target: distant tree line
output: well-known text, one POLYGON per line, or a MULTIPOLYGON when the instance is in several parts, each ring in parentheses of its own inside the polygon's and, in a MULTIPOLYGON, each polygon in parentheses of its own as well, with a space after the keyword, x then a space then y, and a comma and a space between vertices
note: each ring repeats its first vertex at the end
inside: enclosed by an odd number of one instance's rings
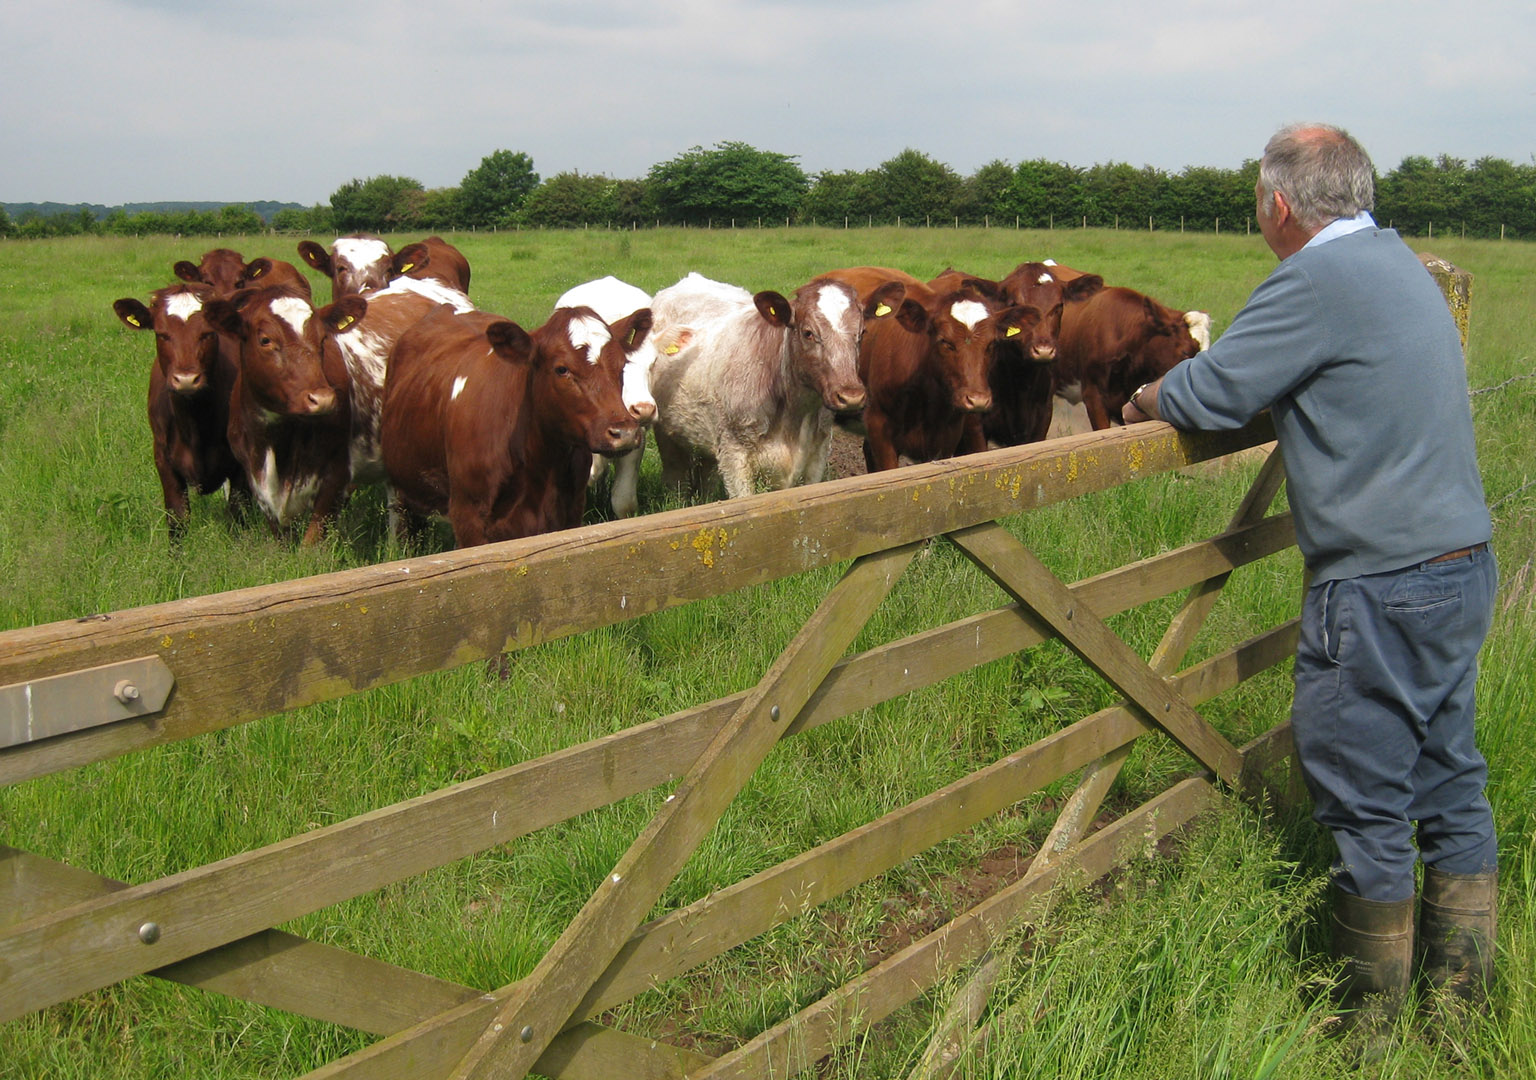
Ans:
MULTIPOLYGON (((0 235, 28 237, 84 233, 213 235, 274 230, 299 233, 403 232, 534 227, 629 227, 652 224, 715 227, 794 224, 947 226, 1102 227, 1236 231, 1250 227, 1258 162, 1249 159, 1236 169, 1192 166, 1176 173, 1117 162, 1081 167, 1039 159, 989 162, 966 177, 918 150, 907 149, 872 170, 806 173, 791 155, 765 151, 740 142, 724 142, 708 150, 697 146, 651 168, 643 179, 622 180, 567 171, 541 180, 528 154, 498 149, 466 174, 458 187, 429 189, 410 177, 386 175, 351 180, 333 192, 328 205, 278 210, 268 223, 243 205, 213 211, 113 212, 101 219, 87 209, 56 215, 23 214, 13 221, 0 209, 0 235)), ((1536 237, 1536 168, 1486 156, 1472 163, 1443 155, 1405 158, 1395 170, 1378 177, 1376 219, 1414 236, 1449 231, 1482 238, 1536 237)))

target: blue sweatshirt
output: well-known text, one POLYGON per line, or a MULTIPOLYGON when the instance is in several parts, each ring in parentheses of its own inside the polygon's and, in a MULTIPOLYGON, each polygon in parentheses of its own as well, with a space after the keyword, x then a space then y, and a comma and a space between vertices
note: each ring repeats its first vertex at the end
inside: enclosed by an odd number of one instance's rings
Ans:
POLYGON ((1317 582, 1394 570, 1491 537, 1491 523, 1478 471, 1466 377, 1458 332, 1437 284, 1396 232, 1372 227, 1304 248, 1279 263, 1212 347, 1171 370, 1159 386, 1156 407, 1168 422, 1181 429, 1238 428, 1269 406, 1284 459, 1298 545, 1317 582))

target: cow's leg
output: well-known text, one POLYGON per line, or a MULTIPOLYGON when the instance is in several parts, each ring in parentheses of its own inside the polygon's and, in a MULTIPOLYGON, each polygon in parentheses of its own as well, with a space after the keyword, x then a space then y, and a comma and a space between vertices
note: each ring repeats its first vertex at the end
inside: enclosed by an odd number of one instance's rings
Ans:
POLYGON ((722 441, 717 459, 719 471, 723 481, 728 498, 738 498, 752 494, 754 489, 752 454, 746 446, 730 441, 722 441))
POLYGON ((1085 384, 1082 391, 1082 401, 1086 409, 1093 430, 1106 430, 1110 425, 1110 421, 1102 395, 1098 387, 1091 384, 1085 384))
POLYGON ((658 429, 655 434, 658 451, 662 464, 662 476, 665 489, 687 495, 695 494, 696 489, 695 466, 693 453, 689 447, 669 437, 658 429))
POLYGON ((981 413, 967 413, 964 419, 957 450, 958 455, 969 454, 983 451, 987 449, 987 442, 984 430, 983 417, 981 413))
POLYGON ((864 443, 864 450, 867 470, 873 472, 893 469, 899 466, 899 454, 890 435, 888 419, 882 415, 874 414, 866 408, 865 419, 867 434, 864 443))
MULTIPOLYGON (((638 513, 638 477, 642 460, 645 442, 644 430, 642 429, 639 442, 635 448, 612 460, 611 504, 616 518, 626 518, 638 513)), ((595 458, 594 470, 597 462, 604 459, 595 458)))

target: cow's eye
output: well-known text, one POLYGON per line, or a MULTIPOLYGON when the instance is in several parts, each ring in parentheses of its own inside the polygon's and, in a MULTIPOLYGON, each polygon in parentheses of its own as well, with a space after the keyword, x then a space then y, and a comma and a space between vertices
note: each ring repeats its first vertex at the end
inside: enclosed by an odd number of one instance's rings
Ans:
POLYGON ((273 343, 271 338, 265 335, 261 335, 258 340, 259 345, 264 348, 271 348, 273 343))
POLYGON ((811 330, 806 329, 801 332, 805 341, 810 342, 815 341, 815 335, 811 330))
POLYGON ((556 376, 561 377, 568 377, 570 374, 570 369, 564 365, 556 365, 555 372, 556 376))

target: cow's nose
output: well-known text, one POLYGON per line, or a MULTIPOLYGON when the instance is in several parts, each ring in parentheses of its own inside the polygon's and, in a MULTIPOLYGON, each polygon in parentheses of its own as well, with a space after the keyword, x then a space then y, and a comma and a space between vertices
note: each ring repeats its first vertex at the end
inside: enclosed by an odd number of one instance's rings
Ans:
POLYGON ((865 406, 866 395, 863 389, 849 391, 843 391, 836 394, 835 399, 838 412, 855 412, 861 410, 865 406))
POLYGON ((1037 345, 1032 348, 1031 353, 1032 358, 1038 362, 1048 362, 1054 360, 1057 351, 1053 345, 1037 345))
POLYGON ((336 398, 334 390, 328 388, 319 390, 310 391, 305 398, 305 403, 311 415, 320 415, 328 413, 334 410, 336 403, 336 398))
POLYGON ((973 392, 964 395, 962 406, 965 412, 981 412, 991 408, 992 398, 990 392, 973 392))
POLYGON ((202 389, 204 378, 201 372, 194 373, 177 373, 172 375, 171 380, 172 389, 176 394, 187 395, 194 394, 202 389))
POLYGON ((646 424, 651 423, 655 418, 657 412, 655 402, 637 402, 629 406, 629 412, 639 423, 646 424))

